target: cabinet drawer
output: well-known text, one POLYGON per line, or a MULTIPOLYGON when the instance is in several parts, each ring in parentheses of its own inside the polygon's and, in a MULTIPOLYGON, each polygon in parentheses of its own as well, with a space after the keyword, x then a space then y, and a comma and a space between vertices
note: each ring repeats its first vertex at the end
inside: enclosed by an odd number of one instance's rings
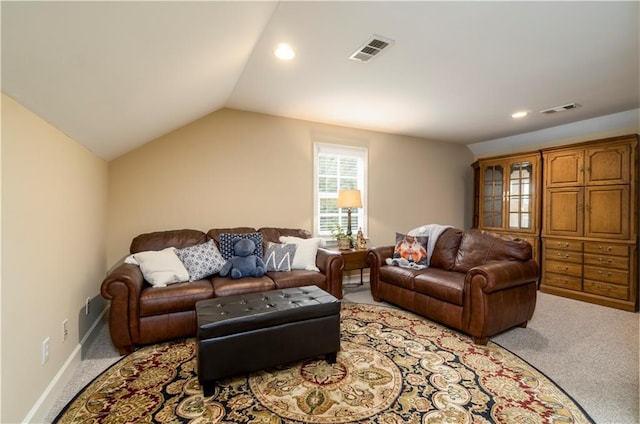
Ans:
POLYGON ((588 254, 584 254, 584 265, 591 265, 601 267, 608 267, 621 269, 628 270, 629 266, 629 259, 626 257, 612 256, 604 255, 588 254))
POLYGON ((594 281, 588 280, 584 280, 584 291, 590 293, 610 297, 624 300, 628 300, 628 287, 610 284, 594 281))
POLYGON ((547 260, 544 266, 545 272, 556 273, 564 275, 579 277, 582 277, 582 265, 574 263, 557 261, 553 260, 547 260))
POLYGON ((583 258, 582 253, 568 250, 547 249, 545 252, 545 257, 547 260, 551 260, 566 261, 571 262, 582 263, 583 258))
POLYGON ((586 279, 616 284, 628 285, 629 278, 627 277, 629 276, 628 272, 624 271, 607 268, 603 268, 588 266, 584 266, 584 278, 586 279))
POLYGON ((629 257, 629 249, 627 245, 623 245, 606 243, 584 243, 584 253, 604 253, 608 255, 625 256, 629 257))
POLYGON ((582 241, 569 240, 549 239, 545 239, 545 248, 550 249, 572 250, 575 251, 582 251, 582 241))
POLYGON ((572 290, 580 291, 582 288, 582 282, 581 278, 574 277, 565 275, 550 273, 545 272, 543 284, 572 290))

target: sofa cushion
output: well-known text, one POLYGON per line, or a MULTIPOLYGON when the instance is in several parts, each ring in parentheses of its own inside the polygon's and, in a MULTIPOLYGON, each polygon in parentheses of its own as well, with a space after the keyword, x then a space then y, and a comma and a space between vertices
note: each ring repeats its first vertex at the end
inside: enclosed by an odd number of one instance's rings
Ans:
POLYGON ((169 247, 159 251, 146 251, 133 254, 124 261, 131 264, 130 258, 134 258, 134 262, 138 264, 145 280, 154 287, 166 287, 167 285, 181 282, 189 280, 189 275, 187 270, 184 265, 175 253, 175 248, 169 247))
POLYGON ((434 250, 430 259, 430 266, 447 270, 452 270, 454 267, 457 254, 464 232, 462 230, 455 228, 449 228, 441 233, 435 245, 434 250))
POLYGON ((466 274, 446 270, 437 268, 429 268, 421 271, 415 278, 415 291, 426 295, 449 303, 453 303, 462 306, 463 304, 463 297, 464 283, 466 274))
POLYGON ((207 231, 207 236, 213 239, 216 243, 219 248, 220 246, 220 234, 225 233, 254 233, 258 231, 254 228, 248 227, 236 227, 234 228, 223 228, 211 229, 207 231))
POLYGON ((214 276, 211 280, 215 297, 220 297, 272 290, 276 289, 275 283, 268 276, 258 277, 247 277, 239 279, 233 279, 229 277, 224 277, 214 276))
POLYGON ((263 259, 266 267, 266 271, 275 271, 280 272, 291 271, 294 257, 297 246, 294 244, 285 244, 268 242, 263 259))
POLYGON ((411 236, 399 233, 396 233, 396 243, 394 249, 393 258, 396 259, 405 259, 404 260, 422 267, 426 267, 428 263, 427 256, 427 249, 428 237, 422 236, 411 236))
POLYGON ((323 289, 326 289, 326 276, 323 274, 318 272, 301 270, 294 270, 296 271, 284 272, 268 272, 267 276, 273 280, 277 289, 282 289, 294 287, 300 287, 310 285, 315 285, 323 289))
POLYGON ((148 287, 142 290, 139 301, 140 315, 141 317, 165 314, 183 311, 195 310, 195 303, 201 300, 209 299, 213 297, 213 288, 211 284, 208 280, 200 280, 193 282, 183 282, 160 288, 154 288, 148 287))
POLYGON ((219 248, 221 253, 225 260, 228 260, 235 256, 235 252, 234 248, 235 242, 238 238, 243 239, 248 239, 254 242, 255 246, 253 250, 252 254, 262 259, 263 255, 263 245, 262 234, 257 232, 253 232, 251 233, 221 233, 219 236, 219 248))
POLYGON ((453 270, 464 273, 468 272, 471 268, 495 261, 506 260, 516 260, 525 261, 531 259, 532 255, 532 250, 531 246, 527 241, 517 238, 509 236, 502 236, 492 233, 480 230, 469 230, 463 235, 457 255, 453 270))
POLYGON ((146 251, 158 251, 169 247, 182 248, 204 243, 208 240, 207 235, 201 231, 188 229, 178 230, 163 231, 140 234, 133 239, 130 246, 130 253, 136 253, 146 251))
POLYGON ((389 284, 414 291, 415 275, 422 271, 390 265, 384 265, 379 268, 379 279, 389 284))
POLYGON ((209 240, 208 242, 201 244, 180 249, 176 249, 176 254, 183 263, 189 274, 189 281, 196 281, 210 276, 220 271, 226 262, 216 246, 214 240, 209 240))
POLYGON ((289 236, 280 236, 280 242, 286 244, 296 244, 296 251, 291 269, 314 271, 318 272, 320 271, 316 264, 317 251, 319 247, 324 247, 326 243, 324 239, 320 238, 313 238, 305 239, 289 236))

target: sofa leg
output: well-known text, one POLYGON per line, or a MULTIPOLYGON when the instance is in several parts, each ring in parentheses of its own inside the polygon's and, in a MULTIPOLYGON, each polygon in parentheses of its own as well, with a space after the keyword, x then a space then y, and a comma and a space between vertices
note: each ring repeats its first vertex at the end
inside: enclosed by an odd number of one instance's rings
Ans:
POLYGON ((330 363, 328 364, 333 364, 337 362, 337 352, 333 352, 335 353, 326 354, 325 357, 326 362, 330 363))
POLYGON ((372 296, 373 300, 376 302, 380 302, 382 301, 380 297, 372 296))
POLYGON ((528 322, 529 321, 526 321, 522 323, 518 326, 522 328, 527 328, 528 322))
POLYGON ((489 338, 490 337, 481 337, 483 338, 475 337, 474 335, 473 339, 474 343, 478 345, 482 345, 484 346, 488 344, 489 338))
POLYGON ((127 355, 133 352, 134 351, 134 347, 131 345, 126 346, 118 347, 118 351, 121 356, 127 355))

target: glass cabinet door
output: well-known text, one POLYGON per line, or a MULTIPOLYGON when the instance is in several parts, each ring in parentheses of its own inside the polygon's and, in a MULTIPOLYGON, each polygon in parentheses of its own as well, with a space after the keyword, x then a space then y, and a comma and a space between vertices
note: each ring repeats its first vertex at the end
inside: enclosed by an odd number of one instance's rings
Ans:
POLYGON ((524 230, 531 229, 532 223, 532 217, 533 173, 533 166, 531 162, 525 161, 510 164, 508 182, 509 187, 508 198, 508 228, 514 230, 524 230))
POLYGON ((481 227, 488 227, 501 228, 503 225, 503 197, 504 169, 501 164, 486 166, 483 170, 483 196, 481 200, 483 205, 481 220, 482 220, 481 227))

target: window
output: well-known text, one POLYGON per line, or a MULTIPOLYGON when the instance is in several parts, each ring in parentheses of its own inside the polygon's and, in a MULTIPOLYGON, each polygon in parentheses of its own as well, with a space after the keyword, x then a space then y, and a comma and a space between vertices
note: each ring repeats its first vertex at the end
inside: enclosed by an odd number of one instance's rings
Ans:
POLYGON ((367 235, 367 225, 366 214, 367 209, 366 176, 367 152, 366 148, 320 143, 314 143, 314 230, 316 235, 329 237, 332 227, 339 225, 346 230, 347 226, 347 208, 337 208, 336 203, 340 189, 357 189, 361 192, 363 208, 351 209, 352 230, 354 237, 360 227, 367 235))

